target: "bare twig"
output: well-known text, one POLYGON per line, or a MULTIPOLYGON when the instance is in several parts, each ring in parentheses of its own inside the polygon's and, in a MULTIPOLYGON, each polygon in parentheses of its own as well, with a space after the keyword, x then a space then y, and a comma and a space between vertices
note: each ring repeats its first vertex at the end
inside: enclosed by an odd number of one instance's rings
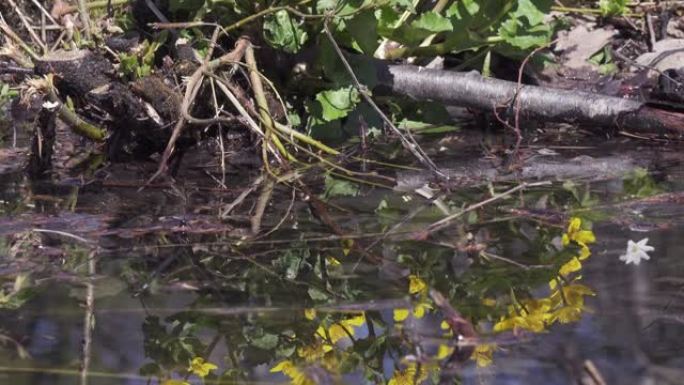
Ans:
POLYGON ((220 66, 225 64, 240 61, 249 42, 247 38, 241 36, 236 43, 234 50, 217 59, 203 63, 190 77, 182 103, 180 108, 182 116, 174 127, 172 134, 162 155, 157 172, 148 180, 147 185, 153 181, 167 170, 169 160, 175 148, 175 145, 187 122, 195 124, 211 124, 223 122, 234 122, 236 118, 228 118, 220 117, 209 119, 198 119, 190 116, 189 111, 200 89, 205 72, 210 73, 220 66))
POLYGON ((43 49, 43 53, 47 51, 47 47, 45 43, 35 32, 31 27, 31 24, 23 13, 20 7, 18 7, 14 0, 7 0, 13 8, 16 13, 21 21, 25 28, 28 32, 35 44, 39 45, 43 49))
POLYGON ((522 78, 524 73, 524 69, 529 60, 535 55, 542 50, 557 42, 558 38, 554 40, 536 48, 531 52, 525 58, 522 62, 519 68, 517 82, 518 85, 516 90, 515 99, 515 125, 513 128, 516 135, 516 141, 514 149, 514 156, 518 155, 520 145, 522 141, 522 136, 520 128, 520 113, 521 105, 520 98, 517 97, 519 92, 522 87, 522 78))
POLYGON ((59 26, 59 24, 50 14, 38 1, 39 0, 31 0, 36 7, 41 11, 41 13, 55 25, 59 26))
POLYGON ((429 157, 422 149, 414 139, 408 130, 405 136, 384 113, 377 105, 370 96, 370 92, 365 86, 361 84, 339 46, 335 40, 329 28, 327 19, 324 23, 324 30, 328 39, 331 43, 351 78, 355 87, 359 93, 364 99, 379 115, 388 126, 400 139, 404 147, 420 162, 437 176, 444 179, 449 179, 439 169, 429 157))
POLYGON ((12 29, 5 21, 0 13, 0 29, 8 39, 18 45, 30 56, 32 60, 36 61, 38 60, 38 56, 12 29))
POLYGON ((85 35, 87 40, 91 40, 92 38, 91 24, 90 19, 89 10, 87 5, 86 0, 78 0, 78 4, 77 2, 80 17, 83 27, 85 31, 85 35))

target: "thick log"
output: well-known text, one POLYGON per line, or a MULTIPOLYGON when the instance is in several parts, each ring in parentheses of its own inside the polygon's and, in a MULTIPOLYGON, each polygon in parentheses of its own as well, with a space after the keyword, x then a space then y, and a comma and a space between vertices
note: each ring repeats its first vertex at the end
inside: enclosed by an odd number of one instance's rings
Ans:
MULTIPOLYGON (((524 161, 516 170, 507 170, 495 161, 487 159, 478 159, 466 162, 460 162, 452 167, 447 166, 440 169, 449 177, 449 183, 452 188, 470 187, 493 183, 517 181, 556 180, 573 180, 594 181, 607 180, 624 177, 638 168, 651 168, 657 160, 635 154, 624 154, 626 155, 599 157, 581 156, 570 159, 565 159, 558 157, 533 157, 524 161)), ((404 171, 398 173, 396 191, 413 191, 434 180, 430 174, 420 171, 404 171)))
POLYGON ((468 73, 429 69, 408 65, 393 65, 382 62, 376 62, 376 66, 380 85, 394 93, 402 94, 418 100, 432 100, 479 110, 492 112, 496 109, 506 108, 513 103, 520 108, 520 116, 548 121, 586 124, 620 130, 645 133, 656 133, 664 137, 680 139, 684 136, 684 113, 658 109, 639 101, 581 91, 565 90, 526 85, 520 86, 515 82, 483 77, 474 71, 468 73))

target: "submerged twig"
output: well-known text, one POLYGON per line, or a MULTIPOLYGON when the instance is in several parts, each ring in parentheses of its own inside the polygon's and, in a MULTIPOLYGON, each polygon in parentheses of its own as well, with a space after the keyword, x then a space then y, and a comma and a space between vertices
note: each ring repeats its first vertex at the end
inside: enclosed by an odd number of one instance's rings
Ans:
POLYGON ((265 211, 271 199, 275 184, 274 178, 266 177, 262 184, 262 189, 256 204, 255 209, 250 221, 251 223, 251 231, 253 235, 258 234, 261 228, 261 224, 263 217, 265 211))
POLYGON ((82 360, 80 370, 80 385, 87 385, 92 355, 92 348, 93 332, 95 325, 95 311, 94 307, 95 297, 95 286, 93 282, 96 272, 96 265, 95 250, 88 255, 88 278, 85 283, 86 289, 85 305, 83 325, 82 354, 82 360))
POLYGON ((519 191, 532 187, 546 186, 551 184, 550 180, 541 182, 531 183, 523 183, 501 193, 493 196, 480 202, 471 205, 457 212, 431 224, 424 231, 421 235, 427 236, 446 227, 454 220, 473 210, 483 207, 489 204, 509 196, 519 191))

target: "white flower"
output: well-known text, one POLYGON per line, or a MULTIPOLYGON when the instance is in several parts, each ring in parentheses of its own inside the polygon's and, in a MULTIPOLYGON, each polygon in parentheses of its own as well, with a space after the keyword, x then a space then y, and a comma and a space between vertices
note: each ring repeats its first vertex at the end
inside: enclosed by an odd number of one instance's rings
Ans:
POLYGON ((635 265, 639 265, 642 259, 645 260, 649 260, 650 256, 646 253, 653 251, 654 247, 647 245, 648 239, 649 238, 645 238, 636 243, 629 239, 627 247, 625 254, 620 256, 619 259, 623 261, 627 264, 634 263, 635 265))
POLYGON ((51 111, 57 108, 60 104, 61 103, 57 102, 45 101, 41 106, 49 111, 51 111))

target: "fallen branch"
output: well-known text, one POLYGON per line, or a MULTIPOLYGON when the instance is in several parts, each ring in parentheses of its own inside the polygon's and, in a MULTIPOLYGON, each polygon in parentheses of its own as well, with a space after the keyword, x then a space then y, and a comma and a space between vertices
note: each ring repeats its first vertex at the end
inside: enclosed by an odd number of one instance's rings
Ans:
POLYGON ((467 73, 428 69, 407 65, 392 65, 382 62, 377 62, 378 77, 381 85, 392 92, 406 95, 421 100, 427 99, 490 112, 493 108, 506 107, 517 98, 520 114, 525 117, 557 122, 578 123, 642 132, 656 133, 664 137, 681 139, 684 134, 684 113, 670 111, 654 108, 642 102, 588 92, 556 89, 525 85, 515 95, 518 86, 515 82, 483 77, 474 72, 467 73))

